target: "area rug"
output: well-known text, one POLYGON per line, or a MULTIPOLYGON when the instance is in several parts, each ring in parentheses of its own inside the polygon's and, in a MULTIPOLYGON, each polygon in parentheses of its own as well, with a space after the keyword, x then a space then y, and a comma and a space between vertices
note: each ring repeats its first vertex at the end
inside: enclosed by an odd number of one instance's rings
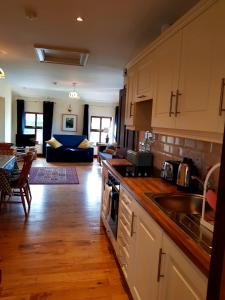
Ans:
POLYGON ((32 184, 61 184, 79 184, 79 181, 77 173, 75 168, 69 167, 32 167, 30 173, 29 183, 32 184))

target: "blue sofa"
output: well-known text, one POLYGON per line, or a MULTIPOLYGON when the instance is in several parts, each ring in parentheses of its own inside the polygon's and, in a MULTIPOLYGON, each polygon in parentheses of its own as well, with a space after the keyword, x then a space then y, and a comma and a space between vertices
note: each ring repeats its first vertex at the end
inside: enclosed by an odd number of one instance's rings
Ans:
POLYGON ((87 136, 79 135, 56 135, 56 134, 52 136, 64 146, 62 146, 56 149, 53 148, 49 145, 46 146, 46 161, 49 162, 93 162, 93 148, 88 148, 82 149, 77 147, 86 137, 87 136))

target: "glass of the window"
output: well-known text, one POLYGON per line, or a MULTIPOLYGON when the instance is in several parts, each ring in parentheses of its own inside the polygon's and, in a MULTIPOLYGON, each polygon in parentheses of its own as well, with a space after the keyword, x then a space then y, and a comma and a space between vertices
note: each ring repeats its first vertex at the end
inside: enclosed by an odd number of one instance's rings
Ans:
POLYGON ((25 116, 25 126, 35 127, 35 114, 33 113, 26 113, 25 116))
POLYGON ((91 120, 91 129, 100 130, 100 118, 96 117, 92 117, 91 120))

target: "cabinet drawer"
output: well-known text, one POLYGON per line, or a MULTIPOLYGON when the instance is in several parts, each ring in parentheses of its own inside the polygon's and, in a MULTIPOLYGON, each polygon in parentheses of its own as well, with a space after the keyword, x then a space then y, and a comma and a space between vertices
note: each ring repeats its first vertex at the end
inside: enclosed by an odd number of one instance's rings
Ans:
POLYGON ((123 202, 121 202, 120 211, 121 214, 123 214, 127 221, 127 222, 131 223, 132 219, 132 211, 126 206, 125 206, 123 202))
POLYGON ((123 202, 126 206, 130 207, 130 206, 132 202, 132 201, 126 194, 122 189, 120 193, 120 198, 121 202, 123 202))
POLYGON ((122 218, 120 218, 119 223, 119 231, 121 231, 125 237, 126 235, 128 240, 128 238, 130 238, 131 233, 130 229, 132 229, 125 224, 127 223, 124 223, 124 219, 122 218))

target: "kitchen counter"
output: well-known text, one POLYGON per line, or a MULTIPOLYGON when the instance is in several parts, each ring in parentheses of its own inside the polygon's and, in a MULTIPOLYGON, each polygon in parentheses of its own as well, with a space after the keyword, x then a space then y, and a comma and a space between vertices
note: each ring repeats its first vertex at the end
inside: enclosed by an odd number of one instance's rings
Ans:
POLYGON ((173 221, 152 201, 148 198, 146 196, 144 193, 165 193, 178 192, 175 186, 168 183, 164 182, 159 178, 149 177, 142 178, 138 178, 122 177, 114 168, 114 166, 125 165, 129 165, 129 162, 123 159, 111 159, 103 162, 103 167, 107 168, 119 181, 120 183, 131 195, 151 216, 161 227, 168 235, 182 250, 201 271, 207 276, 209 272, 210 259, 210 255, 199 245, 190 237, 173 221))

